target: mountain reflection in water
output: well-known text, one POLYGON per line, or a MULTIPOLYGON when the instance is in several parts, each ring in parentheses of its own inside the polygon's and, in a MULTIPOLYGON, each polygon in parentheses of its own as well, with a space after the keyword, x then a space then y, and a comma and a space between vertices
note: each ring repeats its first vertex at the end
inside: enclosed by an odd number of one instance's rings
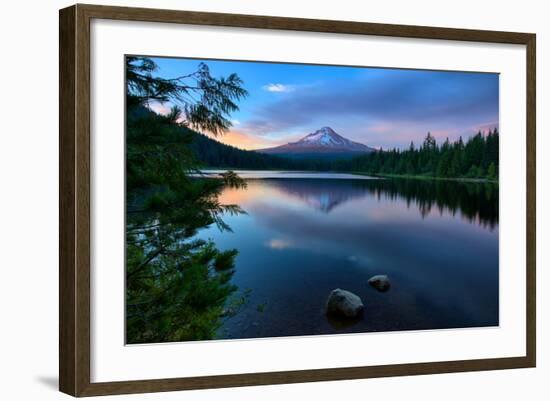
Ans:
POLYGON ((199 237, 212 238, 221 249, 239 249, 233 281, 241 290, 250 290, 249 301, 240 312, 225 321, 218 334, 220 338, 240 338, 378 331, 472 327, 498 325, 498 184, 402 179, 315 179, 281 178, 249 179, 247 189, 227 189, 221 195, 222 203, 239 205, 249 214, 225 217, 233 232, 219 232, 214 226, 202 231, 199 237), (327 296, 333 288, 344 288, 360 296, 365 304, 365 314, 354 322, 339 322, 328 319, 323 310, 327 296), (393 285, 388 293, 379 293, 368 285, 367 280, 374 274, 388 274, 393 285))

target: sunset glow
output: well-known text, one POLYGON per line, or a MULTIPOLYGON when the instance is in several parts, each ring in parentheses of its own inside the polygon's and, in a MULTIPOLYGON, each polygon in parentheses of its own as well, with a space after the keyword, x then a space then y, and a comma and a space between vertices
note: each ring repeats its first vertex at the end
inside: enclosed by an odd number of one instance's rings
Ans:
MULTIPOLYGON (((163 58, 153 58, 159 67, 158 74, 166 78, 176 77, 195 71, 200 62, 206 63, 214 77, 223 77, 235 72, 242 79, 249 96, 239 102, 239 111, 232 114, 233 127, 227 133, 214 139, 239 148, 250 150, 272 147, 295 141, 323 126, 329 126, 346 138, 376 148, 407 148, 412 141, 418 146, 429 131, 440 143, 448 137, 452 142, 462 136, 465 140, 480 130, 484 132, 499 127, 499 75, 490 73, 452 72, 275 63, 163 58)), ((156 112, 165 113, 170 109, 170 104, 156 104, 151 106, 156 112)))

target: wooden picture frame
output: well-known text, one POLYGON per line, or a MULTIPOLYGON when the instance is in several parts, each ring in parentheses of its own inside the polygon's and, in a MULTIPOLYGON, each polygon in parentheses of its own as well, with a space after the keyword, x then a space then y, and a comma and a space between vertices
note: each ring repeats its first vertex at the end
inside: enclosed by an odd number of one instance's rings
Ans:
POLYGON ((79 4, 60 10, 60 64, 59 75, 60 101, 59 110, 60 132, 60 161, 59 170, 60 188, 59 217, 60 230, 59 357, 59 387, 62 392, 75 396, 87 396, 257 385, 355 379, 410 375, 534 367, 536 362, 535 265, 536 213, 535 162, 536 34, 351 22, 228 14, 86 5, 79 4), (95 18, 102 19, 216 26, 367 35, 526 45, 527 98, 527 176, 526 279, 526 356, 515 357, 373 366, 274 372, 95 383, 90 380, 91 346, 90 323, 90 87, 90 21, 95 18))

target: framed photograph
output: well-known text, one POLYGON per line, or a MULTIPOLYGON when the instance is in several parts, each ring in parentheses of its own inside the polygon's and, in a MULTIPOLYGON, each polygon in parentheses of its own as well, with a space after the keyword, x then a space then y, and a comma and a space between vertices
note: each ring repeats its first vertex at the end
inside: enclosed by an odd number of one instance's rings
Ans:
POLYGON ((535 34, 85 5, 75 5, 60 12, 60 390, 74 396, 84 396, 535 367, 535 34))

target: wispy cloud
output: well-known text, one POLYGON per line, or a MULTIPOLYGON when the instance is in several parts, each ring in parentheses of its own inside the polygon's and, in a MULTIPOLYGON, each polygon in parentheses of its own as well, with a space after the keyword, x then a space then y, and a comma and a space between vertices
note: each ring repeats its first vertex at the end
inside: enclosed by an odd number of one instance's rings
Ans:
MULTIPOLYGON (((484 132, 498 126, 499 116, 499 87, 497 74, 373 68, 364 68, 271 63, 260 63, 208 60, 208 65, 215 74, 222 76, 235 72, 244 80, 250 96, 239 102, 240 111, 233 114, 231 132, 216 139, 246 149, 256 149, 279 145, 297 140, 323 126, 330 126, 340 134, 352 140, 385 149, 408 147, 412 140, 418 147, 429 130, 441 142, 448 136, 451 141, 461 136, 465 139, 480 130, 484 132)), ((195 68, 199 60, 167 59, 155 59, 161 67, 159 72, 168 78, 195 68)), ((170 103, 162 104, 151 104, 151 108, 162 114, 168 114, 170 103)))
POLYGON ((361 82, 333 87, 324 86, 306 93, 298 93, 291 98, 285 98, 264 108, 264 117, 271 119, 275 117, 294 121, 298 119, 305 121, 322 114, 357 115, 376 117, 376 119, 398 119, 402 121, 416 122, 431 120, 451 119, 462 120, 465 116, 489 117, 498 113, 498 79, 494 79, 492 82, 474 74, 457 77, 447 73, 434 73, 416 76, 395 73, 383 79, 379 79, 373 82, 361 82))
POLYGON ((264 85, 262 88, 267 91, 272 92, 290 92, 294 90, 294 87, 290 85, 286 85, 281 83, 269 83, 271 84, 264 85))
POLYGON ((254 117, 242 123, 241 129, 256 135, 267 136, 278 133, 283 134, 298 127, 311 130, 320 125, 345 125, 348 129, 340 134, 365 143, 378 143, 384 147, 392 146, 405 147, 413 140, 418 143, 429 130, 441 137, 460 135, 489 121, 498 121, 498 75, 491 74, 388 70, 381 73, 371 79, 358 79, 339 82, 328 82, 311 88, 307 91, 297 91, 290 96, 285 96, 261 105, 254 110, 254 117))
POLYGON ((289 248, 292 245, 290 241, 283 239, 271 239, 271 240, 266 243, 266 244, 269 248, 274 249, 281 250, 289 248))

